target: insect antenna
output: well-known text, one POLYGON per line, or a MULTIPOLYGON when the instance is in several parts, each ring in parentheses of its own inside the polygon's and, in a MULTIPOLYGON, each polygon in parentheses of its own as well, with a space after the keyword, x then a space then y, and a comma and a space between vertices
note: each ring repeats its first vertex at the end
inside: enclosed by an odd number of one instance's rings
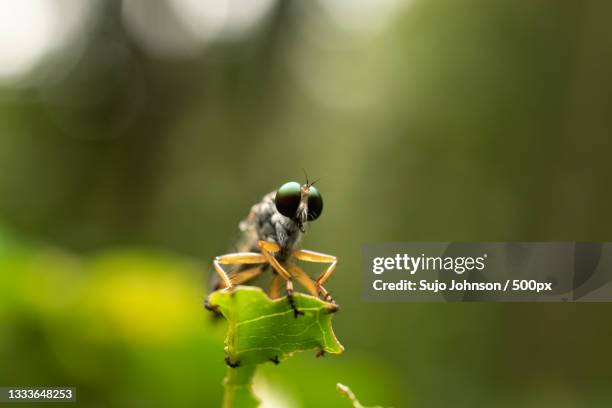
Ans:
POLYGON ((312 186, 316 183, 322 179, 320 178, 317 179, 308 185, 311 186, 312 186))
POLYGON ((302 168, 302 170, 305 176, 306 182, 307 187, 309 185, 310 185, 309 183, 307 174, 304 168, 302 168))
POLYGON ((317 179, 311 183, 309 182, 307 174, 304 168, 302 168, 302 170, 305 176, 306 180, 306 186, 310 187, 311 186, 312 186, 320 180, 322 178, 317 179))

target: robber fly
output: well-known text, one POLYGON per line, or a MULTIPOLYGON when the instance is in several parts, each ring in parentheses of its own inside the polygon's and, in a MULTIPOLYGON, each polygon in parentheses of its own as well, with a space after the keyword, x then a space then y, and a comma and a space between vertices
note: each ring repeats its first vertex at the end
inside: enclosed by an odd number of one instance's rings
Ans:
MULTIPOLYGON (((241 239, 238 246, 238 252, 218 256, 212 261, 216 272, 213 290, 230 290, 236 285, 244 284, 259 276, 271 267, 273 274, 269 291, 270 298, 280 298, 281 283, 285 284, 287 297, 296 317, 302 313, 296 308, 293 297, 294 291, 293 282, 295 278, 312 296, 319 296, 325 301, 336 305, 327 290, 322 286, 333 273, 337 264, 336 256, 295 248, 308 223, 314 221, 322 214, 323 202, 320 192, 306 178, 306 183, 301 185, 297 182, 286 182, 279 189, 264 196, 261 201, 252 207, 246 219, 239 224, 241 239), (316 280, 311 279, 301 267, 291 261, 292 258, 303 261, 329 264, 316 280)), ((207 301, 206 307, 215 310, 207 301)))

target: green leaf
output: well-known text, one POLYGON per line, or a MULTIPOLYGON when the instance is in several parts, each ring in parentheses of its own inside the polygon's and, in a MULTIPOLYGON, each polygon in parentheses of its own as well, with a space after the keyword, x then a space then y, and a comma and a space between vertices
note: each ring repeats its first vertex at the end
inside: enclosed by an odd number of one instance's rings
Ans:
POLYGON ((225 343, 226 360, 230 367, 224 383, 225 391, 223 408, 250 408, 258 406, 259 402, 252 392, 251 385, 257 364, 271 361, 277 363, 299 351, 314 350, 327 353, 338 354, 344 350, 334 335, 331 324, 333 313, 338 309, 335 305, 324 302, 315 297, 296 293, 293 298, 297 309, 302 313, 296 316, 286 297, 272 301, 260 288, 248 286, 240 286, 230 291, 218 291, 211 294, 208 299, 209 305, 220 312, 228 320, 228 331, 225 343))
POLYGON ((231 291, 218 291, 211 294, 208 302, 219 310, 228 321, 228 331, 225 344, 229 364, 237 364, 241 366, 261 364, 270 361, 278 362, 287 358, 296 352, 310 350, 334 354, 340 354, 344 349, 333 333, 331 322, 336 306, 312 296, 295 293, 294 298, 297 309, 303 313, 296 318, 286 297, 274 300, 270 299, 260 288, 248 286, 240 286, 231 291))

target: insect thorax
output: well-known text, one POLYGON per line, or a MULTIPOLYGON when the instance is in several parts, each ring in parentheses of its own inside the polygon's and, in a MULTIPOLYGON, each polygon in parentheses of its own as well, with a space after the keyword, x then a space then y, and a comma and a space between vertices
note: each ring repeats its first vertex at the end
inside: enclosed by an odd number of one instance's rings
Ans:
POLYGON ((282 215, 277 210, 274 201, 275 191, 263 197, 261 202, 253 206, 246 220, 240 223, 240 228, 242 232, 248 236, 247 240, 250 251, 259 251, 257 244, 258 239, 277 243, 281 246, 281 253, 276 257, 282 259, 286 257, 300 239, 301 233, 297 223, 290 219, 282 215))

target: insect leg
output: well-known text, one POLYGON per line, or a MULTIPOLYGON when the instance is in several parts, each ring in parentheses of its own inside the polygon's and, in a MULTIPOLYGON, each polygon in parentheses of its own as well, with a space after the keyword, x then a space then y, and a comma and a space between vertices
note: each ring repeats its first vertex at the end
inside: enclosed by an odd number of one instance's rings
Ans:
POLYGON ((252 264, 267 263, 267 259, 262 254, 251 252, 244 252, 242 253, 235 253, 217 256, 213 262, 213 265, 216 271, 219 275, 224 289, 229 289, 233 287, 232 282, 225 271, 221 266, 221 264, 252 264))
POLYGON ((291 273, 298 281, 304 288, 306 288, 309 293, 314 296, 318 296, 318 291, 316 286, 312 279, 306 274, 302 268, 297 265, 288 263, 287 267, 291 273))
POLYGON ((298 310, 295 304, 295 301, 293 295, 294 293, 293 282, 290 278, 289 280, 286 280, 286 284, 287 298, 292 309, 294 313, 294 317, 296 318, 300 315, 302 315, 305 313, 298 310))
POLYGON ((313 281, 305 272, 300 266, 293 264, 288 263, 287 267, 295 278, 299 281, 301 285, 305 287, 311 295, 316 296, 321 295, 324 301, 334 304, 332 308, 328 309, 331 314, 337 311, 339 307, 335 303, 331 296, 323 286, 317 286, 313 281))
POLYGON ((335 305, 336 304, 331 295, 322 285, 319 285, 318 287, 318 291, 320 295, 323 299, 325 301, 331 303, 335 305))
POLYGON ((270 286, 269 294, 272 299, 276 299, 280 298, 280 285, 282 280, 281 276, 277 274, 273 274, 273 277, 270 286))
POLYGON ((273 253, 279 252, 281 248, 277 243, 261 240, 258 241, 258 245, 262 252, 262 254, 268 262, 278 274, 278 275, 286 281, 287 297, 290 305, 294 312, 296 318, 303 313, 298 310, 295 304, 293 296, 294 291, 293 288, 292 276, 285 268, 273 255, 273 253))
POLYGON ((263 266, 257 266, 252 268, 246 269, 231 275, 230 278, 232 285, 239 285, 248 281, 256 277, 261 274, 263 270, 263 266))
POLYGON ((319 294, 321 294, 326 301, 331 301, 331 297, 327 291, 323 288, 323 284, 331 275, 334 271, 338 262, 336 257, 334 256, 307 250, 295 250, 292 254, 295 258, 303 261, 319 263, 328 263, 330 264, 324 272, 316 279, 315 284, 318 290, 319 294))
POLYGON ((280 263, 272 254, 280 251, 280 246, 277 244, 272 242, 260 240, 258 241, 258 245, 262 252, 262 254, 265 258, 266 262, 270 263, 270 264, 278 274, 279 274, 286 280, 291 280, 291 275, 280 263))

